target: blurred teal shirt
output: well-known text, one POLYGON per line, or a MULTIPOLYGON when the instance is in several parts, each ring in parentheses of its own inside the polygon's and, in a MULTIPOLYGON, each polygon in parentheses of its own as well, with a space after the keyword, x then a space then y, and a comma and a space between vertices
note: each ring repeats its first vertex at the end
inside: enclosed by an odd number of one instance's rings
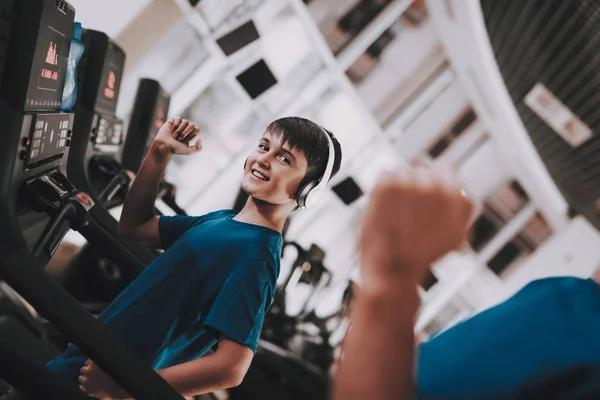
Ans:
POLYGON ((418 399, 504 399, 515 398, 521 387, 543 376, 583 365, 600 364, 600 286, 595 280, 570 277, 558 277, 538 280, 530 283, 508 300, 473 317, 441 333, 419 347, 417 358, 417 373, 418 399))

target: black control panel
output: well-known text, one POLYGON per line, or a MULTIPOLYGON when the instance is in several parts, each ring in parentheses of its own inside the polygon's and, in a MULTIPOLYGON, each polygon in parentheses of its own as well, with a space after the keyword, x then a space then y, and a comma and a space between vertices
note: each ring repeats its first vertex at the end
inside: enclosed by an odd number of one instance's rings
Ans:
POLYGON ((92 133, 91 138, 95 148, 104 152, 115 152, 119 150, 119 146, 123 141, 123 122, 119 119, 115 117, 105 117, 99 114, 95 114, 92 125, 92 133))
POLYGON ((61 157, 70 144, 72 133, 72 114, 34 114, 29 136, 24 138, 22 143, 25 148, 24 152, 25 158, 25 169, 31 169, 61 157))
POLYGON ((132 114, 130 120, 121 159, 123 168, 137 172, 149 147, 159 130, 164 124, 167 121, 170 103, 170 97, 156 80, 145 78, 140 80, 137 91, 132 114))
POLYGON ((45 111, 59 111, 66 74, 66 68, 73 28, 73 23, 75 10, 67 3, 61 0, 53 1, 20 1, 15 1, 15 8, 14 13, 17 17, 12 26, 6 64, 6 69, 1 86, 2 97, 8 101, 15 108, 26 112, 45 111))

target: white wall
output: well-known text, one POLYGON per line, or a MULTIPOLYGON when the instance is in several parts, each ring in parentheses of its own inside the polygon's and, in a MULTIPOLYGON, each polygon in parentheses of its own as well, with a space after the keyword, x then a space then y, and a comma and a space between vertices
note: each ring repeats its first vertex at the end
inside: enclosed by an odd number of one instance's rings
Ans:
POLYGON ((459 85, 456 81, 452 83, 439 95, 406 127, 397 142, 396 148, 400 156, 409 161, 424 151, 436 141, 440 136, 444 129, 450 127, 455 118, 468 107, 468 101, 459 85))
POLYGON ((401 32, 389 46, 385 49, 378 65, 357 88, 359 94, 366 106, 372 111, 376 111, 384 106, 381 102, 395 90, 396 90, 403 80, 411 76, 428 55, 440 47, 440 43, 432 23, 426 22, 415 28, 403 28, 401 32))
POLYGON ((478 149, 470 158, 465 161, 458 171, 459 178, 464 188, 469 194, 475 198, 484 198, 490 193, 508 180, 511 176, 504 164, 501 155, 491 141, 488 140, 485 144, 478 149))
POLYGON ((170 0, 68 0, 68 2, 76 8, 76 20, 82 23, 85 28, 103 31, 110 37, 114 38, 148 5, 153 1, 172 1, 170 0))
POLYGON ((565 276, 590 277, 600 264, 600 234, 584 217, 576 217, 563 231, 551 238, 509 275, 503 278, 504 282, 502 289, 492 294, 486 301, 489 306, 509 297, 529 282, 536 279, 553 276, 565 276))

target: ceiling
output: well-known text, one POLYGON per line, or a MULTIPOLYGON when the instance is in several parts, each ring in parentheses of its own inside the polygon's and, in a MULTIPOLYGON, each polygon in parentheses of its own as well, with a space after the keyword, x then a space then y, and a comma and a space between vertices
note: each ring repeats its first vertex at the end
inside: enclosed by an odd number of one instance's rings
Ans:
MULTIPOLYGON (((485 23, 496 60, 510 95, 533 143, 563 196, 575 211, 583 215, 600 230, 600 219, 594 208, 594 202, 600 198, 600 140, 597 134, 600 130, 600 111, 597 106, 600 99, 600 26, 599 22, 600 0, 531 0, 525 1, 481 0, 485 23), (542 84, 582 122, 590 128, 591 137, 580 145, 574 147, 568 143, 526 103, 526 96, 538 83, 542 84)), ((560 113, 554 112, 550 120, 560 113)))

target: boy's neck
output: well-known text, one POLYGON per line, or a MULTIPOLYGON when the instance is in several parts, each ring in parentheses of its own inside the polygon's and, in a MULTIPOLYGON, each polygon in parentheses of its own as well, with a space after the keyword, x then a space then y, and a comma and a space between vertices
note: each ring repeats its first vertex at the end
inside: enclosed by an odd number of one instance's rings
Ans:
POLYGON ((293 209, 293 206, 287 205, 276 205, 262 202, 251 197, 249 197, 244 207, 234 218, 236 220, 242 222, 263 226, 277 231, 282 232, 286 220, 293 209))

